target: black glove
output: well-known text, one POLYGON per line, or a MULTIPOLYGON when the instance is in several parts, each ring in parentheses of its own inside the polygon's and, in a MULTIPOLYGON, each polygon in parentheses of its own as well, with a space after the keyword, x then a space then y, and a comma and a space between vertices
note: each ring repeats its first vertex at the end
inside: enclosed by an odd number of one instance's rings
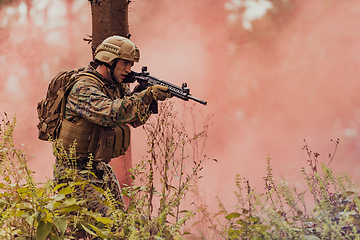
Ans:
POLYGON ((133 93, 137 93, 142 91, 146 89, 146 87, 144 87, 140 84, 137 84, 134 88, 132 92, 133 93))

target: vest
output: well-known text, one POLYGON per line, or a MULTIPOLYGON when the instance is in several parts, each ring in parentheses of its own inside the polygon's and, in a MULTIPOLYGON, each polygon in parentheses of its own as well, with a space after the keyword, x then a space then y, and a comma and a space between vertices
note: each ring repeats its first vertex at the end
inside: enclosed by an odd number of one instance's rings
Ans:
MULTIPOLYGON (((58 138, 67 151, 71 145, 76 144, 76 151, 80 157, 92 153, 94 157, 94 161, 101 161, 107 163, 111 161, 111 158, 115 158, 125 154, 130 144, 130 128, 125 124, 112 127, 106 127, 95 124, 89 121, 84 118, 80 118, 80 120, 74 123, 64 119, 60 129, 58 138)), ((124 97, 122 96, 118 96, 120 92, 115 90, 117 89, 110 88, 102 81, 92 74, 88 73, 81 73, 78 77, 91 81, 95 81, 101 85, 101 91, 113 100, 119 97, 124 97)), ((124 95, 121 92, 120 95, 124 95)))

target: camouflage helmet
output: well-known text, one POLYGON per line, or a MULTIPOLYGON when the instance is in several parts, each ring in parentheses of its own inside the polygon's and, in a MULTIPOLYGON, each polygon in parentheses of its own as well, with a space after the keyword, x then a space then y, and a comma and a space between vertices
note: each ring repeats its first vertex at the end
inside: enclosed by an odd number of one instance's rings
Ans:
POLYGON ((115 59, 122 59, 135 62, 138 62, 140 57, 140 53, 138 49, 134 43, 127 38, 119 36, 113 36, 106 38, 96 49, 94 58, 99 61, 103 62, 108 63, 114 60, 115 59))

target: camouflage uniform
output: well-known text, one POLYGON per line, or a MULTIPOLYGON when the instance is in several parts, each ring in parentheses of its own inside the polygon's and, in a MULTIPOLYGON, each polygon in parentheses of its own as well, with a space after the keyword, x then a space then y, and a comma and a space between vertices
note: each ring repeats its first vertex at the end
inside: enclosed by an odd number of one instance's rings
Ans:
MULTIPOLYGON (((149 112, 149 106, 143 100, 146 91, 131 93, 127 84, 118 84, 107 80, 95 70, 91 63, 85 68, 84 72, 93 74, 95 76, 105 84, 105 87, 98 82, 88 77, 80 75, 79 79, 75 84, 69 94, 66 105, 65 119, 71 122, 75 122, 83 118, 95 124, 106 127, 116 126, 120 124, 129 124, 134 127, 144 124, 150 115, 149 112)), ((110 189, 117 202, 123 202, 119 183, 114 173, 111 168, 107 163, 94 161, 92 167, 96 177, 91 176, 91 183, 105 190, 110 189)), ((98 202, 104 197, 92 188, 86 185, 87 196, 84 196, 90 200, 89 207, 92 211, 100 212, 107 217, 108 207, 98 202)), ((76 168, 81 176, 80 171, 85 170, 87 166, 88 158, 88 154, 77 154, 77 161, 76 168)), ((56 162, 57 174, 62 175, 68 166, 61 163, 58 158, 56 162)), ((64 178, 61 182, 67 181, 64 178)))
POLYGON ((105 79, 100 74, 95 71, 94 67, 88 65, 85 70, 85 72, 94 74, 98 78, 106 84, 108 94, 102 92, 100 84, 85 78, 81 78, 75 84, 70 93, 67 100, 65 118, 70 121, 76 121, 77 119, 82 117, 96 124, 103 126, 115 126, 124 123, 128 123, 134 127, 140 126, 141 124, 145 123, 149 116, 148 111, 149 105, 145 104, 143 100, 146 91, 130 94, 130 90, 127 84, 118 84, 105 79))

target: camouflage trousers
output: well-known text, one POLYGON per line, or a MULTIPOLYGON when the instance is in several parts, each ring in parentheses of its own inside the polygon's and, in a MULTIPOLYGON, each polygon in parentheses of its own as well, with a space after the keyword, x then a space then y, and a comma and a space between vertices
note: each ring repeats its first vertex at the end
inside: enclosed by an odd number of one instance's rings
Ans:
POLYGON ((110 194, 115 201, 113 201, 116 209, 122 209, 124 203, 119 182, 115 174, 110 165, 102 162, 93 162, 90 167, 86 158, 79 158, 74 164, 65 163, 61 163, 57 158, 55 163, 54 176, 56 184, 63 183, 67 183, 74 180, 74 176, 69 176, 69 172, 72 174, 76 173, 76 178, 79 181, 84 180, 88 180, 90 184, 86 184, 83 188, 77 186, 74 191, 75 196, 82 199, 86 199, 87 201, 88 210, 95 212, 101 213, 102 216, 106 217, 110 217, 109 213, 111 209, 106 205, 102 203, 106 198, 102 192, 96 189, 96 187, 110 194), (71 169, 72 171, 66 171, 71 169), (93 173, 89 173, 90 170, 93 173))

